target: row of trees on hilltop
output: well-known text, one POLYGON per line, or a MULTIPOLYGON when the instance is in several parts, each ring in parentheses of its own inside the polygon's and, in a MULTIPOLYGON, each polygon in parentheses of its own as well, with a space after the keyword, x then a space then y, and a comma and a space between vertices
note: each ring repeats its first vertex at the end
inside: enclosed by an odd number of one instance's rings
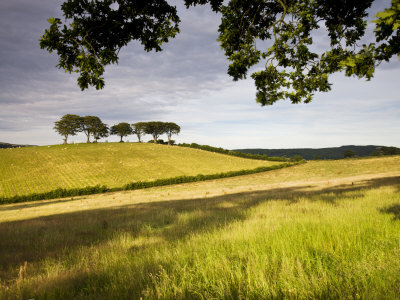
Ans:
POLYGON ((172 144, 172 135, 180 133, 180 126, 172 122, 150 121, 152 122, 139 122, 132 124, 124 122, 119 123, 110 127, 106 124, 102 122, 100 118, 96 116, 86 116, 82 117, 78 115, 70 114, 65 114, 60 120, 55 122, 54 130, 62 136, 63 136, 63 143, 67 145, 67 140, 69 136, 73 136, 81 132, 85 134, 87 138, 87 143, 91 142, 90 138, 93 137, 93 142, 97 143, 99 139, 107 137, 110 135, 116 135, 120 137, 120 142, 123 142, 123 137, 134 134, 137 136, 139 142, 142 142, 142 137, 146 134, 153 136, 153 142, 156 143, 162 134, 166 134, 168 138, 168 144, 172 144))

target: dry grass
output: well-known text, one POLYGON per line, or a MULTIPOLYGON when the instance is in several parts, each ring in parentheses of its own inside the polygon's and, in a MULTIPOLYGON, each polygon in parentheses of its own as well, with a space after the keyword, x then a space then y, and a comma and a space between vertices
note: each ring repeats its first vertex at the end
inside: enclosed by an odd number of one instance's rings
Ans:
POLYGON ((0 206, 0 253, 1 277, 0 298, 9 299, 126 299, 151 298, 172 299, 230 298, 241 299, 280 298, 305 298, 336 299, 379 298, 396 299, 400 293, 400 201, 400 157, 389 157, 376 159, 311 162, 300 166, 265 173, 211 181, 70 199, 62 199, 0 206))

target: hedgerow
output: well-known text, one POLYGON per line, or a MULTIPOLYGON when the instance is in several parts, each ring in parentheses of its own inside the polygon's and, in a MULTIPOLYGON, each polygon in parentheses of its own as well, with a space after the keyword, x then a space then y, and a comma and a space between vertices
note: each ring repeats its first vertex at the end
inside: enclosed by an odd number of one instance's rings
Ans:
POLYGON ((69 197, 87 195, 93 194, 102 193, 109 191, 108 187, 104 185, 98 185, 94 186, 89 186, 81 188, 75 188, 71 189, 59 188, 52 190, 48 192, 40 193, 33 193, 25 195, 17 195, 10 197, 6 197, 0 198, 0 204, 18 203, 22 202, 42 200, 69 197))
POLYGON ((193 182, 224 178, 237 176, 258 173, 288 167, 299 163, 286 163, 282 164, 265 167, 260 167, 253 169, 240 170, 221 173, 211 174, 206 175, 200 174, 193 176, 180 176, 169 178, 162 179, 158 179, 153 181, 139 181, 126 184, 121 188, 124 190, 133 190, 154 187, 168 185, 176 184, 193 182))
POLYGON ((7 204, 41 200, 61 198, 87 195, 126 190, 134 190, 169 185, 194 182, 231 177, 243 175, 252 174, 274 170, 296 165, 303 163, 304 161, 298 162, 286 163, 265 167, 260 167, 253 169, 249 169, 212 174, 205 175, 201 174, 194 176, 180 176, 169 178, 153 180, 154 181, 139 181, 126 184, 121 187, 110 188, 104 185, 89 186, 82 188, 75 188, 71 189, 59 188, 48 192, 40 193, 35 193, 24 195, 18 195, 11 197, 6 197, 0 198, 0 204, 7 204))
POLYGON ((194 143, 189 144, 187 143, 182 143, 177 146, 193 148, 207 151, 219 153, 238 157, 252 159, 258 160, 275 161, 280 161, 284 162, 291 161, 291 159, 284 157, 270 157, 266 155, 252 154, 229 150, 221 148, 214 147, 207 145, 201 145, 194 143))

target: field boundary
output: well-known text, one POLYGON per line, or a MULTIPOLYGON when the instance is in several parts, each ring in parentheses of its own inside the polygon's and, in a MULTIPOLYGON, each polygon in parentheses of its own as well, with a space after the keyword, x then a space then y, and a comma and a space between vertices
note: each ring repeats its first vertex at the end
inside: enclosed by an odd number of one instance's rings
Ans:
POLYGON ((219 148, 207 145, 201 145, 194 143, 189 144, 187 143, 181 143, 183 144, 179 144, 176 146, 182 147, 198 149, 211 152, 229 155, 232 156, 244 158, 258 160, 271 161, 290 162, 294 162, 298 160, 293 160, 292 158, 280 157, 271 157, 267 155, 254 154, 246 153, 238 151, 228 150, 223 148, 219 148))
POLYGON ((149 181, 142 181, 132 182, 119 187, 110 188, 105 185, 88 186, 81 188, 71 188, 73 189, 58 188, 47 192, 39 193, 35 193, 24 195, 18 195, 10 197, 0 197, 0 205, 33 201, 45 200, 78 196, 97 194, 110 192, 135 190, 170 185, 203 181, 252 174, 270 171, 289 167, 305 163, 305 161, 298 162, 288 162, 271 166, 259 167, 253 169, 249 169, 204 175, 200 174, 193 176, 180 176, 149 181))

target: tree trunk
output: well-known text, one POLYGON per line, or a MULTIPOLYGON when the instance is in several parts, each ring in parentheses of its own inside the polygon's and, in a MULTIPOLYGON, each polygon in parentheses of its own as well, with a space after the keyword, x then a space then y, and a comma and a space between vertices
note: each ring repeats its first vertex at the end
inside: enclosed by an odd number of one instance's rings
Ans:
POLYGON ((87 143, 90 143, 90 134, 87 134, 87 143))
POLYGON ((168 145, 171 145, 171 138, 172 134, 169 133, 167 136, 168 136, 168 145))
POLYGON ((155 144, 157 144, 157 136, 155 135, 153 135, 153 139, 155 144))
POLYGON ((122 134, 120 137, 121 137, 120 141, 122 144, 123 141, 122 137, 123 138, 122 134))
POLYGON ((63 144, 67 144, 67 141, 68 135, 65 135, 64 138, 63 144))

